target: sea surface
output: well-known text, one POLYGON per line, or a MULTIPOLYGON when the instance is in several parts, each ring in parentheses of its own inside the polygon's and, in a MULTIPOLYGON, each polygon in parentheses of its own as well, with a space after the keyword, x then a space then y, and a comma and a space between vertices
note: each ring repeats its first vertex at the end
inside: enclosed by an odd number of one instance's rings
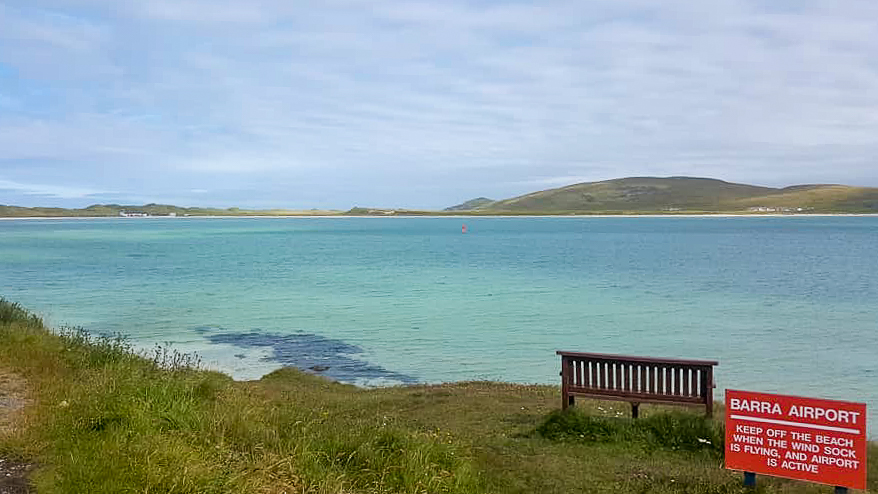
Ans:
POLYGON ((75 325, 100 334, 121 333, 140 349, 168 342, 181 351, 197 352, 206 364, 241 379, 255 379, 286 364, 311 369, 340 380, 365 385, 489 379, 527 383, 559 383, 557 350, 716 359, 719 397, 728 388, 842 399, 868 403, 873 436, 878 413, 878 217, 640 217, 438 218, 181 218, 29 220, 0 220, 0 295, 43 314, 52 326, 75 325))

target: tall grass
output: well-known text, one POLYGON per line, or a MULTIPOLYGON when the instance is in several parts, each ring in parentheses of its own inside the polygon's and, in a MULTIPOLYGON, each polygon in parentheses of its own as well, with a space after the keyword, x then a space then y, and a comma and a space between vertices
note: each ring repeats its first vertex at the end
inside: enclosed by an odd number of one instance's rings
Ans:
POLYGON ((301 402, 290 396, 282 405, 268 396, 262 396, 220 374, 199 369, 199 359, 161 347, 139 356, 122 337, 93 336, 79 328, 64 328, 56 332, 46 330, 39 319, 16 304, 0 299, 0 362, 8 363, 29 380, 39 402, 26 427, 4 444, 0 451, 25 455, 45 466, 33 476, 39 492, 189 492, 193 493, 232 492, 479 492, 477 478, 464 452, 432 438, 390 425, 377 428, 370 418, 357 416, 356 411, 301 402))
POLYGON ((690 451, 706 451, 718 456, 722 456, 724 449, 724 432, 720 424, 703 416, 676 412, 657 414, 636 420, 622 418, 593 416, 573 408, 566 411, 557 411, 550 413, 536 429, 537 433, 547 439, 586 443, 623 443, 653 449, 664 449, 690 451))
POLYGON ((33 328, 43 328, 43 322, 41 318, 36 315, 29 312, 17 303, 10 302, 0 297, 0 329, 4 329, 8 330, 11 325, 14 324, 21 326, 33 328))

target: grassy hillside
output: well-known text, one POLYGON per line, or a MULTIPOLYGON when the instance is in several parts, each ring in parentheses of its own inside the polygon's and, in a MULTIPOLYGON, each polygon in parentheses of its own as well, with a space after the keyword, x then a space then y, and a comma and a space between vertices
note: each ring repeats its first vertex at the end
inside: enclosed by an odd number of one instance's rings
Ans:
POLYGON ((810 186, 798 186, 781 189, 769 195, 739 200, 735 205, 744 208, 759 207, 796 208, 800 207, 822 212, 878 213, 878 189, 846 186, 842 185, 812 185, 810 186))
POLYGON ((661 178, 635 177, 598 182, 577 184, 533 193, 492 203, 482 210, 497 212, 507 211, 516 212, 619 212, 744 212, 756 209, 775 209, 779 212, 821 212, 878 213, 878 188, 862 188, 837 185, 808 185, 778 189, 731 183, 713 179, 682 177, 661 178))
POLYGON ((480 197, 478 198, 472 199, 460 204, 445 209, 444 211, 468 211, 482 209, 487 207, 496 201, 485 197, 480 197))
POLYGON ((50 208, 37 207, 33 208, 0 205, 0 217, 118 217, 121 211, 134 212, 143 212, 153 216, 166 216, 172 213, 181 216, 268 216, 339 214, 339 212, 312 210, 245 210, 237 208, 222 209, 214 208, 187 208, 168 205, 155 204, 139 205, 111 205, 93 205, 82 209, 50 208))
POLYGON ((712 210, 720 209, 727 202, 770 193, 772 189, 735 184, 710 179, 688 178, 626 178, 599 182, 578 184, 560 188, 537 192, 514 198, 495 202, 489 208, 493 210, 519 210, 523 209, 546 210, 646 210, 651 211, 673 208, 712 210))
MULTIPOLYGON (((40 494, 132 492, 155 493, 542 493, 657 493, 696 494, 745 493, 739 474, 722 470, 722 423, 703 419, 698 415, 644 407, 641 420, 631 421, 625 404, 584 402, 571 413, 558 413, 559 392, 556 387, 477 382, 367 389, 338 384, 291 369, 280 370, 254 382, 235 382, 226 376, 193 367, 197 360, 161 348, 139 357, 120 339, 91 337, 80 330, 47 331, 40 319, 16 305, 0 299, 0 371, 14 372, 26 380, 32 403, 11 434, 0 436, 0 459, 37 463, 31 479, 40 494)), ((821 493, 828 488, 761 477, 758 493, 821 493)), ((870 448, 870 492, 878 492, 878 447, 870 448)))

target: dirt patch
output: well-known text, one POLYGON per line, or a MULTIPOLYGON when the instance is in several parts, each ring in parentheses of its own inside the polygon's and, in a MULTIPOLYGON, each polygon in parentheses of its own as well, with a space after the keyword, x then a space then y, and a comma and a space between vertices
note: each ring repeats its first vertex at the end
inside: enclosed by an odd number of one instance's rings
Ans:
MULTIPOLYGON (((18 417, 28 402, 26 394, 26 382, 19 375, 0 369, 0 441, 5 436, 14 432, 18 417)), ((15 462, 0 456, 0 494, 27 494, 33 492, 29 485, 27 476, 33 465, 25 463, 15 462)))
POLYGON ((18 375, 4 370, 0 367, 0 438, 14 431, 14 425, 17 417, 27 403, 26 390, 26 382, 18 375))
POLYGON ((0 458, 0 494, 29 494, 34 492, 31 488, 28 479, 28 474, 33 465, 13 462, 0 458))

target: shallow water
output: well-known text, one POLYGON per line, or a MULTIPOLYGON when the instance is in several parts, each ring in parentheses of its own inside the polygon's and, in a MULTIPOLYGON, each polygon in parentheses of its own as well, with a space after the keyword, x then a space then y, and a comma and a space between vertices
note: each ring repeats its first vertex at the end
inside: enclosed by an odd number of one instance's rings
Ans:
POLYGON ((125 334, 141 348, 168 341, 184 351, 197 351, 208 364, 242 379, 256 378, 282 365, 315 367, 333 378, 365 384, 493 379, 520 382, 557 383, 559 363, 554 353, 558 349, 658 356, 719 359, 718 387, 816 396, 866 402, 874 425, 878 402, 878 217, 530 218, 479 218, 315 218, 14 220, 0 222, 0 295, 44 314, 53 325, 80 325, 94 331, 125 334))

